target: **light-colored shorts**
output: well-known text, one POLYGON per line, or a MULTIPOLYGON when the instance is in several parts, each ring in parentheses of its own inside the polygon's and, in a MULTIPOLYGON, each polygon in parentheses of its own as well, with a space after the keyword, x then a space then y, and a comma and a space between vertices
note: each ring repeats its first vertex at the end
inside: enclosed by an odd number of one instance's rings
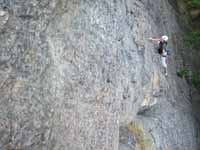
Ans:
POLYGON ((166 57, 161 56, 161 63, 163 67, 167 68, 166 57))

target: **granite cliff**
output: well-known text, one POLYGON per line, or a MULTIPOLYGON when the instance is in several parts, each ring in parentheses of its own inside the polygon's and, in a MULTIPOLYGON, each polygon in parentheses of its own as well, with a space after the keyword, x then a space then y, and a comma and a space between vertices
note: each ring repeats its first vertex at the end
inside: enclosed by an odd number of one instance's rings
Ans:
POLYGON ((176 18, 176 10, 165 0, 60 0, 0 0, 0 149, 27 150, 146 150, 197 150, 195 124, 192 113, 187 84, 176 77, 176 68, 179 63, 178 45, 182 32, 176 18), (156 46, 148 41, 149 36, 160 36, 164 34, 169 35, 169 46, 172 50, 172 54, 169 59, 169 75, 165 78, 160 63, 160 58, 156 51, 156 46))

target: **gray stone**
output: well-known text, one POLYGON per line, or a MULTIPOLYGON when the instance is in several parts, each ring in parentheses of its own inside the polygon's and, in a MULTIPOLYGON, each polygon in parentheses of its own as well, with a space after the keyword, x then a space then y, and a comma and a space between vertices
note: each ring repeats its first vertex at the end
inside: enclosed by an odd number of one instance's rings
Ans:
MULTIPOLYGON (((197 150, 193 116, 186 98, 178 90, 177 82, 175 74, 175 61, 173 57, 169 65, 169 77, 165 78, 161 71, 159 54, 155 53, 154 45, 147 40, 151 36, 166 34, 170 37, 169 45, 175 49, 175 45, 171 45, 174 33, 181 32, 175 18, 174 11, 166 0, 151 1, 147 0, 125 0, 121 1, 99 0, 22 0, 4 1, 0 0, 0 6, 8 9, 0 11, 0 130, 0 149, 63 150, 129 150, 130 143, 134 149, 134 142, 129 142, 128 137, 134 140, 134 135, 128 135, 126 130, 120 130, 120 127, 124 127, 132 121, 137 122, 138 119, 143 124, 145 132, 151 132, 154 149, 197 150), (148 101, 153 99, 155 90, 160 90, 160 86, 164 87, 162 97, 157 97, 158 108, 152 117, 136 116, 146 96, 148 101), (126 137, 125 141, 121 140, 122 136, 126 137)), ((182 88, 187 92, 187 84, 182 88)))

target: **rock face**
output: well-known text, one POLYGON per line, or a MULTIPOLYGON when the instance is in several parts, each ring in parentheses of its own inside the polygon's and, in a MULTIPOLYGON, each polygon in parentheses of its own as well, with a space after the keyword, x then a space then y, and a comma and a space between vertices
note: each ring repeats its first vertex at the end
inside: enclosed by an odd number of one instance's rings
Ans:
POLYGON ((152 149, 159 150, 193 150, 197 149, 196 145, 195 128, 188 98, 187 85, 180 85, 175 74, 175 59, 176 46, 173 42, 180 30, 175 18, 173 9, 166 0, 151 1, 147 0, 123 0, 119 1, 113 0, 23 0, 0 0, 0 129, 0 149, 61 150, 127 150, 131 149, 144 150, 152 149), (148 41, 149 36, 156 36, 166 34, 170 36, 169 45, 174 50, 169 63, 169 77, 164 77, 160 63, 160 59, 153 44, 148 41), (136 115, 143 110, 141 115, 136 115))

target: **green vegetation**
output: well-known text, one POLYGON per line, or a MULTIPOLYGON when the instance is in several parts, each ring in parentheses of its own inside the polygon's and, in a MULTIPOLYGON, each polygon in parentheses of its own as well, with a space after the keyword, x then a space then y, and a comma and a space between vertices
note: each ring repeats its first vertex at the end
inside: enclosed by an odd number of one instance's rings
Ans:
POLYGON ((184 1, 189 9, 192 8, 199 7, 200 5, 200 0, 184 0, 184 1))
POLYGON ((195 88, 198 88, 196 89, 200 90, 200 73, 196 74, 198 73, 194 74, 192 78, 192 82, 195 88))
POLYGON ((200 73, 194 73, 187 68, 185 67, 181 68, 177 71, 177 76, 179 76, 181 78, 189 79, 190 76, 192 80, 192 84, 196 89, 200 90, 200 73))
MULTIPOLYGON (((197 20, 195 21, 191 19, 191 26, 192 32, 188 34, 185 40, 186 46, 187 48, 191 50, 192 54, 192 56, 194 60, 191 60, 192 64, 194 61, 194 65, 197 62, 199 62, 200 50, 200 27, 199 29, 200 22, 197 20)), ((182 68, 177 71, 177 74, 179 77, 188 79, 189 76, 191 72, 191 75, 192 85, 200 91, 200 73, 197 68, 197 70, 193 70, 193 72, 189 71, 189 69, 187 68, 182 68)), ((200 0, 184 0, 184 1, 187 6, 188 12, 190 12, 193 10, 198 12, 200 9, 200 0)), ((198 13, 197 18, 197 19, 200 17, 198 13)))
POLYGON ((200 131, 198 131, 196 135, 197 140, 200 141, 200 131))
POLYGON ((186 39, 187 42, 189 47, 193 48, 198 49, 200 48, 200 31, 195 31, 197 32, 191 32, 186 39))
POLYGON ((200 0, 191 0, 191 4, 194 6, 200 6, 200 0))
POLYGON ((188 68, 184 67, 182 68, 180 68, 177 72, 177 76, 182 77, 180 78, 185 78, 190 77, 188 76, 192 73, 191 72, 188 68))

